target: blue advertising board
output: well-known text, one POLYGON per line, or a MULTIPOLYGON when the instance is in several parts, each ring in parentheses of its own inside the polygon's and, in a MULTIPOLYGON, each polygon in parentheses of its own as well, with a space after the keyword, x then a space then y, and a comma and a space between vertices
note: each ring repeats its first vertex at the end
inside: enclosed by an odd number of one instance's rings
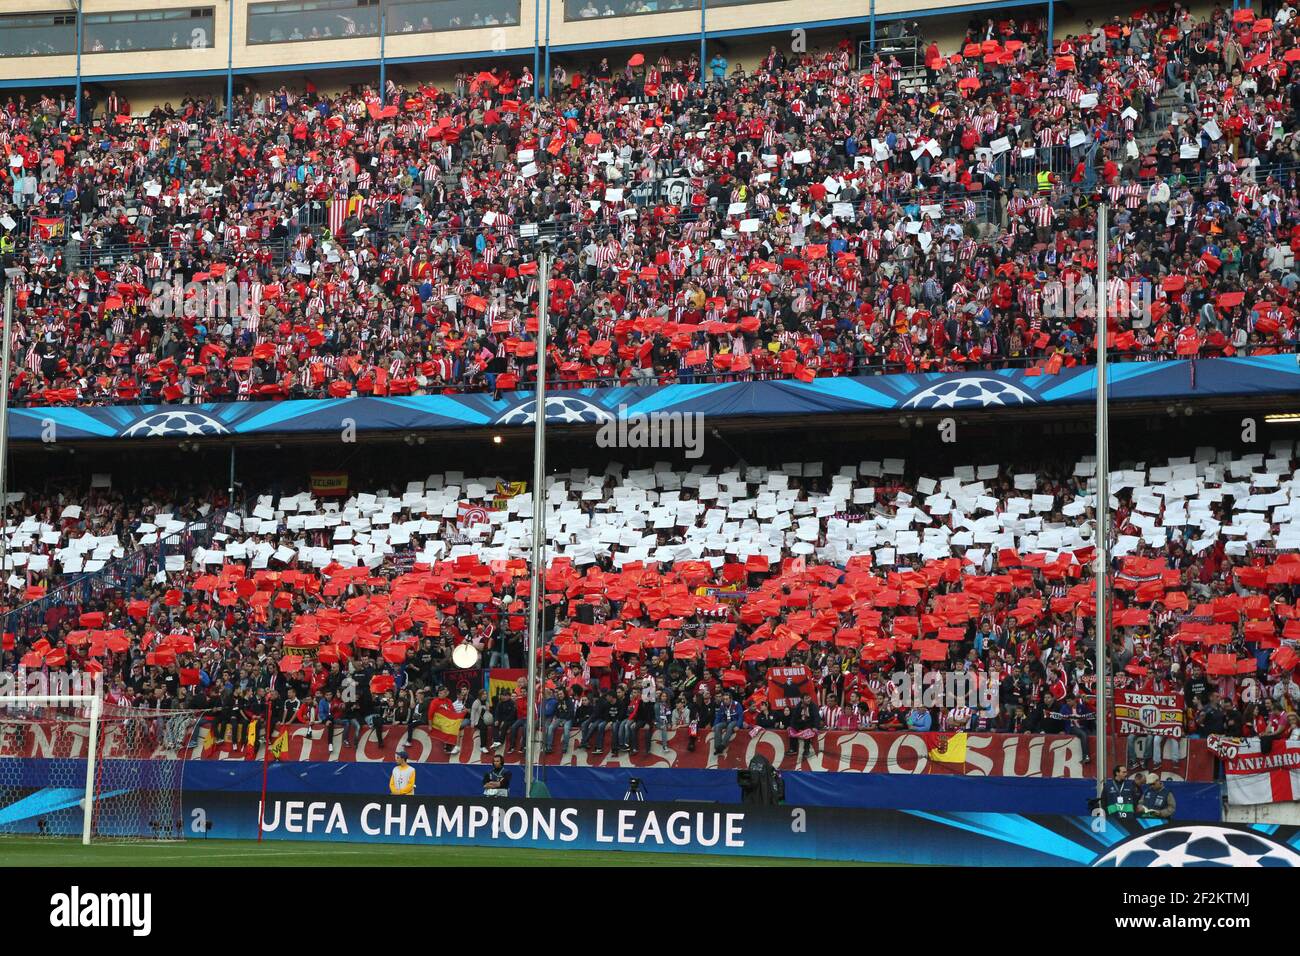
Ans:
MULTIPOLYGON (((1073 816, 1086 812, 1095 785, 1090 779, 790 771, 782 773, 787 803, 805 807, 895 810, 936 814, 996 813, 1014 809, 1016 813, 1073 816)), ((663 768, 544 767, 544 782, 554 799, 576 801, 620 801, 627 795, 633 777, 647 801, 739 805, 742 796, 735 771, 663 768)), ((76 829, 82 792, 67 783, 84 779, 84 762, 64 759, 15 758, 14 785, 26 792, 0 811, 0 830, 76 829)), ((381 762, 302 762, 275 762, 268 767, 267 792, 289 800, 308 794, 345 797, 385 795, 392 764, 381 762)), ((263 769, 260 761, 195 760, 185 762, 183 776, 184 810, 187 818, 193 811, 261 797, 263 769)), ((146 802, 131 798, 132 791, 169 786, 171 776, 163 771, 175 763, 164 761, 106 760, 100 824, 121 827, 125 833, 139 825, 158 826, 158 821, 135 821, 132 808, 146 802)), ((442 798, 469 798, 481 795, 484 764, 415 764, 417 794, 442 798)), ((1177 804, 1176 820, 1219 820, 1222 813, 1219 786, 1211 783, 1170 782, 1177 804)), ((512 797, 524 797, 522 775, 515 767, 509 790, 512 797)), ((233 836, 222 828, 215 835, 233 836)))
MULTIPOLYGON (((1176 865, 1300 866, 1300 827, 1236 827, 1221 824, 1058 815, 781 806, 721 805, 709 802, 590 801, 298 794, 269 796, 262 821, 264 839, 589 850, 624 850, 953 866, 1105 866, 1146 867, 1176 865)), ((258 802, 255 794, 209 793, 207 803, 188 812, 220 837, 251 839, 258 837, 258 802)))
MULTIPOLYGON (((550 799, 524 801, 518 773, 505 800, 482 798, 482 766, 417 766, 416 794, 397 798, 386 793, 391 763, 272 763, 261 830, 265 839, 449 845, 509 845, 521 848, 616 849, 915 864, 1030 866, 1300 865, 1300 827, 1230 827, 1188 811, 1214 806, 1208 795, 1214 785, 1182 784, 1184 795, 1201 791, 1200 802, 1180 797, 1176 818, 1166 821, 1090 817, 1086 813, 1086 781, 1021 780, 797 772, 786 774, 786 802, 778 806, 742 805, 734 771, 637 771, 645 801, 627 799, 628 773, 585 768, 549 768, 550 799), (868 778, 879 778, 880 788, 832 789, 868 778)), ((140 793, 175 786, 165 761, 111 761, 105 763, 105 779, 112 782, 99 795, 95 832, 107 838, 153 831, 168 837, 248 839, 258 838, 262 767, 254 761, 187 761, 180 806, 170 797, 146 798, 140 793)), ((0 809, 0 833, 80 833, 82 791, 68 784, 85 776, 81 761, 19 758, 10 801, 0 809)))

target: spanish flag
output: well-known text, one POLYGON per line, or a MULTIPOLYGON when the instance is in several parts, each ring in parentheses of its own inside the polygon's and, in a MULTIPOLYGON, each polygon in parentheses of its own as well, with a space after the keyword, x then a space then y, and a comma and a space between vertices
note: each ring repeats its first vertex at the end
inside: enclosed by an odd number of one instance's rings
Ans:
POLYGON ((495 703, 498 695, 504 693, 511 696, 516 691, 519 680, 526 678, 527 670, 522 668, 494 668, 489 671, 489 701, 495 703))
POLYGON ((272 759, 278 760, 287 752, 289 745, 289 734, 287 730, 281 730, 279 734, 270 746, 270 755, 272 759))
POLYGON ((456 711, 453 700, 447 698, 436 699, 430 706, 429 713, 429 731, 431 737, 446 744, 457 744, 459 737, 463 715, 456 711))
POLYGON ((213 727, 203 727, 202 752, 202 756, 208 756, 214 748, 223 744, 225 740, 219 740, 216 735, 213 727))
POLYGON ((967 742, 967 733, 964 731, 950 735, 946 738, 938 734, 926 734, 929 747, 929 758, 935 762, 944 763, 964 764, 966 760, 967 742))

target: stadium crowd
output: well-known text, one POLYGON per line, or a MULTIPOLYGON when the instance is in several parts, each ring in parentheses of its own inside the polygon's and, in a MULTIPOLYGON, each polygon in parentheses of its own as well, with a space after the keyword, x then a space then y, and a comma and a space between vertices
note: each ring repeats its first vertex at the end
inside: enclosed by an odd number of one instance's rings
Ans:
MULTIPOLYGON (((687 471, 667 465, 560 473, 548 487, 547 638, 541 724, 545 749, 652 750, 678 729, 720 751, 736 733, 759 728, 783 729, 808 754, 823 730, 884 729, 1076 734, 1086 746, 1093 684, 1092 462, 1031 468, 967 465, 933 478, 886 458, 839 466, 818 461, 687 471), (908 700, 913 669, 964 673, 986 696, 976 706, 908 700)), ((114 706, 208 709, 212 744, 242 747, 249 727, 260 735, 268 699, 275 726, 304 722, 346 747, 366 728, 431 723, 437 710, 451 705, 468 730, 445 747, 520 748, 526 715, 521 695, 479 693, 446 704, 453 647, 469 642, 489 668, 524 667, 531 497, 523 483, 446 471, 408 484, 327 501, 305 492, 228 500, 223 492, 125 497, 110 490, 25 499, 5 543, 16 567, 7 592, 17 604, 0 655, 4 672, 100 671, 114 706), (103 571, 92 589, 77 572, 103 571)), ((1294 680, 1300 631, 1300 503, 1292 442, 1279 442, 1265 454, 1238 456, 1207 447, 1164 465, 1128 464, 1112 474, 1116 527, 1112 661, 1120 687, 1186 692, 1188 733, 1300 738, 1300 685, 1294 680)), ((1170 758, 1156 745, 1139 754, 1130 743, 1129 764, 1170 758)))
POLYGON ((1088 291, 1098 198, 1111 202, 1111 339, 1118 359, 1293 351, 1297 340, 1293 240, 1300 225, 1296 182, 1300 46, 1290 4, 1269 19, 1222 9, 1200 21, 1176 5, 1114 18, 1046 49, 1040 20, 974 22, 960 51, 925 45, 920 86, 892 55, 857 68, 848 44, 801 55, 774 50, 750 70, 651 53, 570 73, 557 65, 550 98, 534 102, 535 76, 503 69, 460 75, 452 88, 358 87, 338 96, 284 88, 238 96, 231 122, 211 98, 189 97, 138 116, 114 90, 76 122, 76 104, 52 94, 9 95, 0 112, 0 260, 18 269, 14 404, 188 402, 515 389, 536 374, 537 249, 518 227, 532 222, 559 239, 550 299, 552 377, 563 386, 838 375, 1037 364, 1046 373, 1089 360, 1094 340, 1092 308, 1048 294, 1055 284, 1088 291))

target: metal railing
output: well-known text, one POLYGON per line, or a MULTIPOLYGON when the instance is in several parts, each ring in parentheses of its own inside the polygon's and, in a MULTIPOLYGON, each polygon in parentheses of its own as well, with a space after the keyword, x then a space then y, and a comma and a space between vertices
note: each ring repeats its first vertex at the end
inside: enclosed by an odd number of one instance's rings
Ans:
MULTIPOLYGON (((165 244, 98 243, 68 239, 66 241, 32 240, 27 247, 26 254, 30 256, 39 254, 51 257, 62 254, 64 272, 103 267, 113 268, 124 261, 161 252, 167 264, 175 256, 185 252, 199 257, 220 256, 226 252, 226 244, 219 240, 209 243, 189 242, 176 246, 165 244)), ((266 248, 271 250, 273 265, 278 268, 286 260, 291 240, 287 238, 254 241, 248 248, 266 248)))
POLYGON ((925 65, 918 37, 911 35, 893 38, 878 35, 873 44, 872 40, 861 40, 858 44, 858 70, 864 70, 870 67, 873 56, 879 55, 884 62, 891 56, 895 57, 906 72, 923 69, 925 65))
POLYGON ((146 578, 165 568, 167 556, 180 554, 188 557, 198 547, 207 547, 224 513, 214 513, 213 518, 200 528, 189 527, 109 562, 101 569, 76 575, 42 597, 4 613, 3 632, 14 634, 19 642, 24 642, 29 633, 39 637, 45 633, 47 612, 56 607, 85 608, 107 591, 134 592, 146 578))

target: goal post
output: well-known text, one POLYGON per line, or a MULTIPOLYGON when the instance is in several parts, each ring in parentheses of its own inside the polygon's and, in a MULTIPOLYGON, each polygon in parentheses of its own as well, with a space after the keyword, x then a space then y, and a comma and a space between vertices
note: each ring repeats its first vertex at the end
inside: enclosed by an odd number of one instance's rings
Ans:
POLYGON ((79 840, 85 845, 101 838, 124 842, 184 839, 182 800, 183 769, 202 711, 149 710, 108 705, 97 695, 0 695, 0 835, 45 836, 79 840))

